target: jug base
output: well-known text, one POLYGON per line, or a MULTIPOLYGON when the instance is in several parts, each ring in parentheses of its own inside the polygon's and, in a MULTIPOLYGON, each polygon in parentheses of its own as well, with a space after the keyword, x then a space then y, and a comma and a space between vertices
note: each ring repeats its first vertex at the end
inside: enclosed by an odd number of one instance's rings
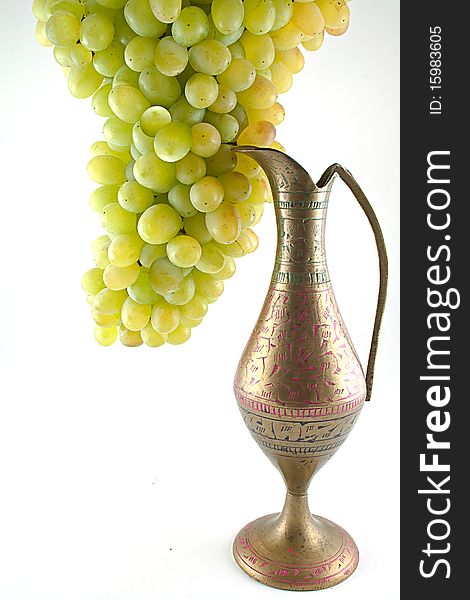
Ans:
POLYGON ((310 530, 300 535, 288 535, 280 526, 280 514, 273 514, 257 519, 242 529, 236 537, 233 546, 234 558, 241 569, 260 583, 279 589, 299 591, 307 591, 325 589, 341 583, 351 575, 358 565, 359 557, 357 546, 349 534, 339 526, 324 518, 313 515, 310 530))

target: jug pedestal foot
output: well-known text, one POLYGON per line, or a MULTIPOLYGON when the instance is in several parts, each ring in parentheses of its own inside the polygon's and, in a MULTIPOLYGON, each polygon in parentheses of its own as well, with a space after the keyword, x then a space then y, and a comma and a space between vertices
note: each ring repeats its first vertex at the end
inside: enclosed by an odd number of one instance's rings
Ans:
POLYGON ((286 524, 282 513, 263 517, 252 522, 241 530, 234 541, 233 549, 235 560, 242 570, 259 582, 278 589, 304 591, 325 589, 337 585, 349 577, 357 567, 359 556, 357 547, 350 535, 339 526, 324 518, 312 515, 307 528, 303 527, 303 531, 294 527, 286 530, 286 524))

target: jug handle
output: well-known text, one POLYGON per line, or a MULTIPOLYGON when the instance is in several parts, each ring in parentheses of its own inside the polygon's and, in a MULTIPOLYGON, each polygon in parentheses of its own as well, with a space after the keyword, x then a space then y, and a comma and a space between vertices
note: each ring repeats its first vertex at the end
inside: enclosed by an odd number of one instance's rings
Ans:
POLYGON ((377 350, 380 330, 386 301, 388 282, 388 260, 384 237, 379 222, 373 209, 366 196, 350 172, 337 163, 330 166, 321 177, 317 185, 320 188, 325 187, 331 180, 335 174, 339 175, 349 188, 357 200, 364 212, 374 233, 379 260, 380 278, 377 306, 366 375, 366 391, 367 389, 366 401, 370 401, 372 391, 377 350))

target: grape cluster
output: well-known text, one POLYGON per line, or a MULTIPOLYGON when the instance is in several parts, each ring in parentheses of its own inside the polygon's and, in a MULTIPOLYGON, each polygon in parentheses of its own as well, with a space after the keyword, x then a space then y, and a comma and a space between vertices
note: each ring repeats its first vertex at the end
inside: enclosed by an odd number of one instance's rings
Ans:
POLYGON ((210 305, 223 293, 224 281, 235 274, 235 259, 254 251, 259 243, 252 227, 258 223, 271 196, 268 180, 252 158, 232 151, 233 143, 284 149, 275 139, 275 127, 284 120, 284 110, 277 97, 291 88, 293 75, 303 69, 304 57, 299 47, 316 51, 322 44, 325 30, 332 35, 344 34, 349 24, 349 8, 345 0, 33 0, 33 11, 37 19, 36 37, 42 46, 54 46, 54 56, 66 75, 70 92, 77 98, 92 98, 92 108, 104 120, 104 140, 93 144, 87 174, 100 186, 91 194, 90 203, 106 233, 93 241, 92 250, 96 267, 86 272, 82 281, 94 318, 96 340, 107 347, 119 339, 126 346, 180 344, 189 339, 192 328, 200 324, 210 305))

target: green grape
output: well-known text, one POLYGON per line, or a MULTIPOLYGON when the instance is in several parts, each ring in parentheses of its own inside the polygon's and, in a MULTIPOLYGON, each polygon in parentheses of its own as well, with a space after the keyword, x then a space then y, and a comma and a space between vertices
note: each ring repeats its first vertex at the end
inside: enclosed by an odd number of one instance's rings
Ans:
POLYGON ((103 327, 96 325, 94 329, 94 335, 97 342, 102 346, 107 347, 112 345, 116 342, 118 335, 118 330, 116 326, 108 327, 103 327))
POLYGON ((158 130, 155 137, 154 144, 155 152, 159 158, 165 161, 173 163, 178 161, 185 157, 191 149, 192 143, 192 135, 190 127, 185 123, 174 121, 158 130))
POLYGON ((149 103, 141 92, 137 89, 133 87, 124 85, 120 85, 113 88, 109 95, 109 104, 115 115, 123 121, 129 123, 134 123, 138 121, 145 110, 150 107, 149 103))
POLYGON ((180 311, 177 306, 173 306, 163 300, 153 307, 151 318, 151 323, 154 330, 163 335, 167 335, 174 331, 178 327, 180 320, 180 311))
POLYGON ((104 207, 100 216, 100 220, 103 227, 108 233, 117 235, 124 233, 131 233, 135 231, 136 221, 136 216, 133 214, 125 210, 117 203, 111 203, 104 207))
POLYGON ((163 244, 168 242, 179 233, 182 226, 182 221, 181 217, 171 206, 164 204, 156 204, 145 211, 139 219, 138 228, 139 234, 144 241, 150 244, 163 244))
POLYGON ((89 201, 91 207, 95 212, 100 212, 109 204, 116 202, 118 198, 118 194, 119 186, 115 185, 111 186, 105 185, 106 186, 101 186, 93 191, 90 196, 89 201))
POLYGON ((215 26, 222 34, 229 34, 238 30, 243 25, 244 7, 242 0, 213 0, 211 8, 211 14, 215 26))
POLYGON ((196 265, 195 265, 198 270, 204 273, 214 274, 221 270, 225 264, 225 256, 217 246, 212 242, 202 245, 202 250, 200 258, 196 265))
POLYGON ((252 186, 252 191, 249 198, 251 204, 264 204, 268 202, 272 201, 272 194, 268 179, 264 174, 261 173, 256 176, 250 179, 252 186))
POLYGON ((208 299, 215 299, 222 295, 224 289, 224 285, 223 281, 215 278, 208 274, 200 272, 198 269, 194 269, 193 274, 194 279, 196 284, 196 289, 199 294, 208 299))
POLYGON ((94 268, 87 271, 83 276, 81 280, 81 285, 83 289, 86 293, 94 296, 106 287, 105 283, 103 279, 103 270, 99 268, 94 268))
POLYGON ((170 108, 170 112, 171 116, 174 121, 180 121, 190 126, 194 125, 203 121, 206 111, 204 108, 196 108, 188 102, 185 96, 181 96, 170 108))
POLYGON ((245 59, 241 58, 234 58, 225 72, 218 76, 219 84, 231 89, 236 92, 239 92, 248 89, 254 83, 256 76, 256 70, 252 63, 245 59))
POLYGON ((158 38, 165 33, 167 26, 156 18, 152 11, 148 0, 129 0, 124 8, 124 13, 127 23, 136 34, 143 37, 147 37, 158 38))
POLYGON ((249 145, 263 147, 269 147, 275 139, 276 131, 274 126, 270 121, 264 120, 257 121, 248 126, 240 135, 238 139, 238 144, 242 146, 249 145))
POLYGON ((175 41, 179 44, 186 47, 193 46, 206 38, 209 33, 209 21, 207 16, 201 8, 194 6, 188 6, 182 10, 180 14, 173 24, 171 30, 172 35, 175 41))
POLYGON ((69 90, 74 97, 81 99, 87 98, 93 95, 101 85, 104 77, 96 71, 92 63, 83 68, 78 68, 74 66, 71 68, 68 77, 68 84, 69 90))
POLYGON ((205 213, 197 212, 194 216, 184 219, 184 229, 186 234, 197 240, 201 245, 209 242, 213 239, 207 228, 205 221, 205 213))
POLYGON ((166 193, 174 186, 176 175, 176 168, 174 163, 169 163, 162 160, 153 152, 144 155, 137 160, 134 166, 134 175, 136 180, 143 186, 148 188, 157 193, 166 193))
POLYGON ((49 0, 33 0, 32 7, 32 11, 35 17, 41 22, 47 21, 48 15, 48 8, 49 0))
POLYGON ((120 159, 124 162, 128 162, 131 158, 130 154, 126 151, 121 151, 112 149, 106 141, 99 141, 94 143, 91 147, 90 152, 92 157, 104 155, 114 156, 120 159))
MULTIPOLYGON (((249 253, 253 253, 258 248, 259 244, 259 240, 257 235, 251 228, 247 228, 244 232, 245 236, 248 238, 250 246, 248 251, 249 253)), ((264 204, 263 207, 264 209, 264 204)))
POLYGON ((103 270, 109 265, 108 253, 108 249, 111 241, 108 236, 104 235, 97 238, 93 241, 92 246, 92 253, 94 261, 97 267, 103 270))
POLYGON ((155 348, 163 346, 167 340, 167 335, 163 335, 157 332, 153 327, 150 322, 141 332, 141 336, 143 341, 147 346, 155 348))
POLYGON ((239 122, 239 131, 241 132, 248 127, 249 123, 249 119, 247 113, 245 109, 241 104, 237 104, 233 110, 229 113, 239 122))
POLYGON ((205 120, 217 129, 221 138, 221 142, 225 144, 233 141, 236 139, 239 129, 239 123, 234 117, 228 114, 220 114, 207 111, 205 118, 205 120))
POLYGON ((168 334, 167 343, 174 345, 180 345, 186 342, 190 338, 191 334, 191 329, 181 324, 180 323, 175 330, 168 334))
POLYGON ((272 40, 275 50, 286 50, 291 49, 297 46, 301 43, 303 36, 302 32, 298 28, 291 20, 288 23, 278 30, 271 32, 270 36, 272 40))
POLYGON ((136 302, 142 304, 153 305, 157 303, 161 298, 152 288, 150 285, 148 272, 140 271, 138 278, 132 285, 128 286, 127 291, 130 297, 136 302))
POLYGON ((190 318, 183 315, 181 315, 180 322, 181 325, 185 327, 194 328, 198 326, 198 325, 202 323, 203 319, 190 319, 190 318))
POLYGON ((142 92, 152 105, 157 105, 169 108, 178 100, 181 94, 181 87, 176 77, 170 77, 160 73, 156 66, 145 69, 139 77, 139 85, 142 92))
POLYGON ((150 0, 150 6, 155 17, 160 21, 164 23, 173 23, 177 19, 180 14, 182 6, 182 0, 150 0))
POLYGON ((293 15, 294 6, 294 2, 291 0, 271 0, 275 8, 276 16, 273 24, 271 30, 272 31, 279 29, 288 23, 291 19, 293 15))
POLYGON ((130 330, 123 326, 119 327, 119 339, 122 345, 128 347, 132 347, 132 348, 141 346, 143 343, 142 337, 140 331, 135 332, 130 330))
POLYGON ((250 237, 248 233, 247 234, 248 229, 241 231, 241 232, 237 240, 230 244, 220 244, 219 246, 223 253, 227 256, 234 258, 239 258, 248 254, 251 250, 252 246, 252 242, 250 237))
POLYGON ((102 185, 119 185, 125 182, 125 163, 117 157, 103 155, 101 156, 95 156, 89 161, 87 169, 88 174, 93 181, 102 185))
POLYGON ((176 43, 172 37, 168 36, 160 40, 156 46, 154 54, 154 62, 160 72, 167 76, 174 76, 178 75, 184 71, 188 63, 189 56, 186 48, 176 43))
MULTIPOLYGON (((236 40, 238 41, 233 43, 228 46, 232 56, 232 59, 237 58, 245 59, 246 57, 244 48, 241 42, 242 41, 236 40)), ((242 34, 244 30, 245 29, 243 29, 242 34)))
POLYGON ((349 8, 345 0, 317 0, 316 5, 323 15, 326 28, 331 29, 340 29, 349 23, 349 8))
POLYGON ((249 227, 255 224, 257 214, 255 209, 253 205, 246 201, 244 201, 237 204, 237 208, 240 218, 241 225, 242 229, 249 227))
POLYGON ((273 2, 270 0, 244 0, 244 24, 247 30, 254 34, 259 35, 266 34, 271 30, 276 18, 276 11, 273 2))
POLYGON ((122 208, 133 213, 142 213, 154 204, 154 195, 152 191, 142 186, 136 181, 128 181, 120 187, 118 194, 118 201, 122 208))
POLYGON ((191 274, 185 277, 184 277, 183 281, 177 290, 168 294, 164 296, 165 300, 171 305, 180 306, 184 305, 191 301, 195 294, 196 290, 196 286, 193 278, 191 274))
POLYGON ((143 267, 149 269, 155 260, 158 258, 166 256, 166 244, 152 244, 144 243, 140 255, 140 261, 143 267))
POLYGON ((129 45, 128 44, 136 35, 135 31, 131 28, 127 22, 123 11, 119 11, 116 15, 114 19, 115 39, 125 46, 129 45))
POLYGON ((223 268, 212 276, 220 280, 225 280, 229 279, 235 275, 236 271, 236 265, 235 260, 231 257, 225 255, 225 263, 223 268))
POLYGON ((156 258, 149 270, 149 282, 154 291, 162 295, 168 294, 177 290, 180 286, 183 280, 184 275, 183 270, 175 265, 166 257, 156 258))
POLYGON ((124 7, 127 1, 128 0, 96 0, 99 4, 105 7, 112 9, 120 9, 124 7))
POLYGON ((86 0, 86 17, 90 14, 97 13, 102 14, 106 16, 111 19, 115 17, 117 10, 106 7, 99 3, 98 0, 86 0))
MULTIPOLYGON (((70 67, 74 66, 74 64, 71 57, 71 53, 73 46, 69 47, 54 47, 53 52, 54 57, 56 61, 63 67, 70 67)), ((47 44, 50 46, 50 42, 47 44)))
POLYGON ((139 87, 139 73, 131 69, 124 63, 117 71, 113 78, 112 85, 113 88, 122 85, 126 85, 131 86, 137 88, 139 87))
POLYGON ((225 46, 230 46, 238 41, 242 35, 245 29, 242 24, 239 29, 229 34, 223 34, 214 27, 214 34, 215 32, 214 39, 220 42, 225 46))
POLYGON ((132 144, 131 149, 132 160, 127 163, 126 168, 126 177, 127 181, 135 181, 135 178, 133 172, 135 162, 141 155, 137 150, 134 145, 133 146, 132 144), (134 157, 135 154, 135 159, 134 157))
POLYGON ((154 65, 154 56, 156 45, 156 39, 151 38, 136 36, 128 43, 125 49, 124 58, 127 65, 132 70, 140 73, 145 69, 154 65))
POLYGON ((112 88, 112 83, 107 84, 103 85, 97 90, 93 96, 92 101, 92 107, 96 114, 102 117, 106 117, 108 118, 113 116, 113 113, 109 105, 108 98, 109 93, 112 88))
POLYGON ((112 147, 129 148, 132 143, 132 124, 127 123, 116 117, 110 117, 105 123, 103 129, 104 136, 106 140, 112 147))
POLYGON ((74 14, 64 11, 57 11, 48 18, 46 26, 46 35, 50 42, 55 46, 70 46, 76 43, 80 35, 80 22, 74 14))
POLYGON ((280 94, 285 93, 292 87, 293 82, 293 78, 291 73, 285 63, 280 61, 275 61, 271 66, 272 82, 275 87, 280 94))
POLYGON ((275 58, 278 61, 282 61, 286 65, 292 75, 300 72, 303 69, 305 62, 304 56, 299 48, 295 47, 295 48, 289 50, 281 51, 280 50, 276 51, 275 58))
POLYGON ((216 40, 205 40, 190 48, 189 53, 189 61, 193 69, 198 72, 214 76, 223 73, 227 68, 232 60, 232 56, 229 49, 220 42, 216 40))
POLYGON ((258 74, 253 84, 249 89, 239 93, 238 96, 239 101, 245 108, 252 109, 265 109, 271 107, 276 101, 278 95, 277 91, 272 82, 258 74))
POLYGON ((207 314, 208 310, 208 305, 207 301, 204 297, 197 293, 195 293, 194 297, 187 303, 181 307, 181 317, 185 317, 192 320, 198 320, 203 318, 207 314))
POLYGON ((224 201, 232 203, 237 203, 242 202, 251 196, 252 186, 250 179, 245 175, 237 171, 232 171, 222 175, 218 179, 223 186, 224 190, 224 201))
POLYGON ((95 52, 93 60, 93 64, 96 71, 105 77, 112 78, 124 63, 124 49, 123 45, 116 41, 113 41, 108 47, 101 51, 95 52))
POLYGON ((247 112, 251 125, 261 121, 269 121, 274 125, 278 125, 284 121, 285 115, 285 109, 280 103, 276 102, 270 107, 266 109, 249 109, 247 112))
POLYGON ((207 169, 205 160, 191 152, 189 152, 185 157, 176 163, 176 177, 179 182, 187 185, 191 185, 202 179, 206 174, 207 169))
POLYGON ((128 330, 136 332, 141 330, 146 327, 150 320, 152 310, 151 306, 138 303, 128 297, 123 304, 121 312, 121 319, 123 324, 128 330))
POLYGON ((261 169, 259 164, 250 157, 244 154, 238 153, 235 160, 236 164, 236 170, 246 175, 250 179, 255 176, 259 173, 261 169))
POLYGON ((87 50, 82 44, 77 44, 71 48, 70 53, 70 59, 74 67, 83 68, 90 64, 92 61, 93 56, 91 51, 87 50))
POLYGON ((123 304, 128 296, 126 291, 117 291, 106 289, 102 289, 94 298, 93 307, 98 313, 109 314, 113 315, 120 312, 123 304))
POLYGON ((194 207, 201 212, 207 213, 214 210, 222 203, 224 196, 224 189, 221 183, 214 177, 210 176, 206 176, 191 187, 190 196, 191 201, 194 207))
POLYGON ((266 68, 268 69, 257 70, 257 75, 258 75, 262 76, 271 81, 272 77, 271 71, 270 68, 266 68))
POLYGON ((96 324, 102 327, 111 327, 116 326, 120 324, 120 314, 118 313, 111 315, 107 315, 102 313, 98 313, 93 307, 91 313, 92 317, 96 324))
POLYGON ((195 266, 196 264, 201 258, 202 251, 201 246, 197 240, 187 235, 179 235, 168 242, 166 250, 169 260, 175 265, 181 268, 189 268, 195 266))
POLYGON ((255 204, 257 205, 253 205, 254 211, 255 209, 256 217, 254 223, 252 224, 253 226, 258 224, 262 217, 264 213, 264 204, 255 204))
POLYGON ((151 106, 141 115, 140 125, 143 133, 150 137, 154 137, 159 129, 171 122, 171 115, 167 109, 161 106, 151 106))
POLYGON ((322 45, 324 40, 324 32, 320 34, 315 35, 312 39, 308 40, 302 42, 302 46, 308 51, 315 51, 319 49, 322 45))
POLYGON ((216 113, 223 114, 230 113, 236 108, 237 104, 237 96, 235 92, 229 88, 219 84, 219 92, 218 96, 216 100, 209 108, 212 113, 216 113))
POLYGON ((108 289, 116 291, 123 290, 133 284, 137 279, 140 272, 140 268, 138 264, 135 264, 122 268, 114 266, 113 264, 108 265, 105 270, 103 275, 103 279, 108 289))
POLYGON ((256 35, 246 30, 240 39, 245 51, 246 59, 257 69, 262 69, 269 68, 274 59, 275 51, 274 45, 271 36, 266 34, 262 35, 256 35))
POLYGON ((114 26, 111 20, 102 14, 95 13, 86 17, 80 24, 80 41, 83 46, 90 51, 95 52, 104 50, 110 45, 114 38, 115 31, 114 26))
POLYGON ((116 235, 111 242, 108 249, 108 257, 111 264, 116 267, 121 268, 129 267, 135 264, 139 259, 141 250, 144 243, 136 233, 124 233, 116 235))
POLYGON ((206 108, 212 104, 217 99, 219 88, 217 81, 214 77, 201 73, 196 73, 187 81, 185 88, 185 96, 189 103, 196 108, 206 108))
MULTIPOLYGON (((325 27, 325 20, 318 4, 314 2, 303 3, 295 2, 294 5, 292 21, 303 34, 310 37, 321 33, 325 27)), ((336 1, 335 4, 339 4, 336 1)))
POLYGON ((134 124, 132 135, 133 135, 133 145, 135 149, 138 153, 138 156, 133 158, 136 160, 142 155, 154 151, 154 138, 147 135, 143 132, 141 126, 140 121, 134 124))
POLYGON ((231 147, 226 144, 222 144, 218 152, 212 157, 206 159, 207 170, 207 174, 214 177, 218 177, 221 175, 234 169, 237 163, 237 155, 233 152, 231 147))
POLYGON ((241 230, 241 225, 240 216, 237 209, 233 204, 226 202, 222 202, 219 207, 206 215, 206 225, 210 233, 214 240, 221 244, 230 244, 236 241, 240 234, 241 230))
POLYGON ((201 157, 206 158, 210 157, 216 154, 220 148, 221 144, 221 137, 219 131, 212 125, 208 123, 200 123, 193 126, 191 130, 192 134, 192 144, 191 151, 195 154, 201 157))
POLYGON ((183 217, 190 217, 195 215, 197 211, 192 204, 190 198, 190 186, 184 184, 178 183, 168 192, 168 200, 170 205, 183 217))

